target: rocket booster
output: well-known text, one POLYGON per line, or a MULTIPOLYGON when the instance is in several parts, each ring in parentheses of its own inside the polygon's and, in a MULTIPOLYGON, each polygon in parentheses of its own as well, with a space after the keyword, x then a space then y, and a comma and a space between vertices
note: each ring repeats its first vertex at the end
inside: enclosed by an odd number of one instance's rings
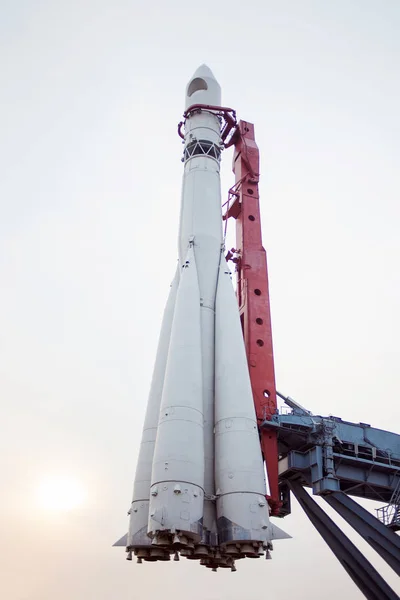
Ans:
POLYGON ((126 546, 129 560, 133 554, 141 561, 169 560, 171 555, 197 559, 208 568, 228 567, 235 571, 235 558, 268 556, 272 539, 287 536, 270 523, 263 463, 247 362, 237 302, 224 254, 220 182, 220 160, 223 147, 220 118, 213 107, 221 107, 221 89, 209 68, 202 64, 186 86, 184 136, 184 169, 181 198, 178 250, 178 266, 164 313, 137 465, 128 534, 117 544, 126 546))

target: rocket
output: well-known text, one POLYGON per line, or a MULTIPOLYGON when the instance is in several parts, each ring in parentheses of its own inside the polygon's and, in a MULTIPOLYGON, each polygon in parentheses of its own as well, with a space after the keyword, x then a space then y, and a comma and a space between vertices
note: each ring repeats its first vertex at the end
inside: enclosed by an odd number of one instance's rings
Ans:
POLYGON ((236 571, 235 559, 269 557, 273 539, 288 536, 270 522, 263 461, 237 301, 224 251, 220 181, 220 160, 224 145, 221 135, 221 120, 215 107, 221 107, 221 88, 210 69, 202 64, 186 86, 183 159, 184 167, 181 197, 178 248, 178 264, 164 312, 145 418, 134 483, 133 498, 129 513, 129 532, 114 545, 125 545, 128 559, 136 555, 138 562, 177 559, 181 557, 195 560, 214 571, 221 567, 236 571))

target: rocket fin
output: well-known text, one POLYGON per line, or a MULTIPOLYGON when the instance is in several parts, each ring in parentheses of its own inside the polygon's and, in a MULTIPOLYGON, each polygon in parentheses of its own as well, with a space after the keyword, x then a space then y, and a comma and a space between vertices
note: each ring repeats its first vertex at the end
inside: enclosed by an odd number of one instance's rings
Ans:
POLYGON ((286 539, 292 539, 292 536, 270 521, 270 528, 271 540, 286 539))
POLYGON ((113 544, 113 547, 126 547, 127 545, 128 533, 127 533, 123 536, 113 544))

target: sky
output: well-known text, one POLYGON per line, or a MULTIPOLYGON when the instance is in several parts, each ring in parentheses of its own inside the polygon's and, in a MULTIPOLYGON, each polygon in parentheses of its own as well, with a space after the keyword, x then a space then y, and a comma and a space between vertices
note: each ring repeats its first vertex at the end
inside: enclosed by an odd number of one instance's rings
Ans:
MULTIPOLYGON (((363 598, 294 500, 293 513, 280 524, 294 539, 276 542, 272 561, 241 561, 237 573, 209 573, 190 561, 139 565, 125 561, 124 550, 111 545, 126 532, 135 466, 163 308, 176 262, 182 147, 175 128, 183 113, 185 85, 201 62, 208 63, 222 87, 223 103, 236 109, 240 117, 255 124, 262 165, 260 188, 264 243, 268 256, 277 388, 314 412, 399 432, 400 422, 397 394, 400 384, 399 174, 400 160, 400 3, 396 0, 246 0, 204 0, 200 3, 122 0, 2 0, 0 24, 0 257, 1 505, 0 595, 9 600, 87 600, 140 599, 240 600, 266 593, 269 599, 316 599, 363 598), (70 511, 43 503, 43 485, 62 477, 81 489, 83 496, 70 511)), ((398 577, 353 533, 343 527, 399 594, 398 577)), ((222 169, 223 196, 232 184, 231 153, 227 150, 222 169)))

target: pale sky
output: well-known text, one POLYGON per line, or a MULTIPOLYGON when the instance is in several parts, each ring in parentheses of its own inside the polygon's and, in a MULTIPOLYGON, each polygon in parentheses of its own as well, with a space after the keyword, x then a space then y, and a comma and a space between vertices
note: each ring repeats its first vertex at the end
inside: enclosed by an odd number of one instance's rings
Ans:
MULTIPOLYGON (((292 515, 279 523, 294 539, 276 542, 272 561, 239 561, 237 573, 212 573, 189 561, 139 565, 125 561, 124 550, 110 547, 127 529, 134 471, 162 313, 175 263, 182 162, 176 126, 183 112, 185 85, 198 65, 206 61, 221 84, 224 104, 236 108, 240 117, 255 123, 262 159, 261 199, 264 239, 268 254, 277 386, 314 412, 400 432, 400 413, 397 395, 400 388, 399 168, 400 164, 400 2, 396 0, 204 0, 200 3, 121 0, 2 0, 0 19, 0 171, 0 257, 1 497, 0 597, 10 600, 154 600, 245 600, 264 595, 270 600, 361 599, 359 592, 294 501, 292 515), (58 476, 74 478, 87 495, 78 508, 67 512, 50 510, 39 503, 36 492, 44 479, 58 476)), ((399 593, 397 576, 367 548, 368 556, 399 593)), ((223 157, 223 196, 232 183, 230 151, 223 157)), ((351 533, 364 550, 367 546, 351 533)))

